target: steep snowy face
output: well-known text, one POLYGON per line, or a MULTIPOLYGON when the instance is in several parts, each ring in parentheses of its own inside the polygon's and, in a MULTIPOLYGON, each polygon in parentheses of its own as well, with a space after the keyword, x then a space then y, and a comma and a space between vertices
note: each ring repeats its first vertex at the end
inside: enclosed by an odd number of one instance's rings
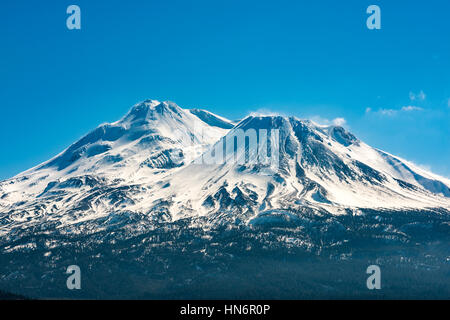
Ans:
POLYGON ((233 212, 232 218, 248 221, 268 210, 284 210, 299 211, 307 209, 324 210, 331 213, 339 214, 351 210, 357 212, 359 208, 390 209, 421 208, 450 208, 449 184, 447 180, 422 171, 402 160, 366 145, 345 129, 338 126, 319 126, 310 121, 278 116, 256 117, 252 116, 241 121, 208 151, 203 156, 203 160, 185 167, 171 177, 172 189, 168 191, 175 204, 172 213, 186 212, 186 202, 189 198, 188 207, 191 211, 207 215, 222 212, 233 212), (259 161, 261 152, 270 157, 277 157, 276 161, 259 161), (183 206, 175 205, 182 202, 183 206))

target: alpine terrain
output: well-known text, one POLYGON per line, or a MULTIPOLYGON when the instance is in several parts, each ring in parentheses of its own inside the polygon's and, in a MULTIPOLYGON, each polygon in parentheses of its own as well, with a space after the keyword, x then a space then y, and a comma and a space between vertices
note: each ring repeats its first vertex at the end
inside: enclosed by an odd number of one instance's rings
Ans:
POLYGON ((174 103, 148 100, 136 105, 119 121, 99 126, 55 157, 38 166, 0 183, 0 290, 33 298, 174 298, 274 298, 450 298, 450 180, 426 171, 405 160, 367 145, 341 126, 325 126, 293 117, 252 115, 236 123, 202 109, 183 109, 174 103), (66 268, 71 265, 79 265, 82 277, 82 290, 68 290, 66 268), (368 290, 366 268, 378 264, 382 273, 382 289, 368 290))

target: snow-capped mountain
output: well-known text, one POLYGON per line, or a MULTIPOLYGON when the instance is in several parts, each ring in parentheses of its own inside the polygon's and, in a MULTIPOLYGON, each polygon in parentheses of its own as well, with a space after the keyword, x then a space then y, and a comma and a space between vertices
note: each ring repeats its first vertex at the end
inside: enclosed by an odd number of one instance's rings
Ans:
MULTIPOLYGON (((279 166, 272 168, 260 164, 244 165, 231 161, 214 166, 202 166, 196 169, 194 164, 180 170, 200 181, 197 189, 190 188, 191 193, 184 193, 184 197, 197 200, 204 207, 209 207, 209 214, 223 209, 234 210, 243 204, 251 215, 274 209, 294 210, 304 208, 315 208, 338 214, 350 209, 357 212, 359 208, 388 209, 429 208, 450 208, 450 184, 448 180, 424 171, 410 163, 387 153, 373 148, 359 140, 343 128, 336 126, 319 126, 309 121, 275 116, 246 118, 226 135, 233 136, 235 130, 263 129, 270 130, 279 130, 279 166)), ((238 157, 245 157, 245 145, 237 150, 238 157)), ((228 153, 225 157, 234 156, 228 153)), ((197 212, 202 210, 197 206, 197 212)))
MULTIPOLYGON (((148 100, 134 106, 122 119, 114 123, 101 125, 52 159, 13 178, 0 183, 1 198, 0 203, 0 211, 2 215, 8 214, 9 226, 58 220, 58 224, 66 222, 71 223, 98 218, 122 210, 127 210, 130 206, 140 203, 146 192, 161 185, 161 177, 171 170, 184 166, 187 161, 198 156, 228 131, 224 128, 233 124, 206 111, 199 110, 191 111, 182 109, 173 103, 148 100)), ((7 232, 8 226, 1 223, 0 234, 7 232)))
POLYGON ((118 122, 101 125, 49 161, 0 183, 0 289, 33 297, 98 298, 296 298, 359 297, 369 294, 355 282, 370 263, 382 264, 396 286, 386 287, 389 297, 404 297, 405 291, 417 299, 437 278, 440 289, 435 291, 437 298, 448 297, 450 290, 446 276, 450 259, 450 181, 423 170, 404 160, 369 146, 340 126, 322 126, 307 120, 278 116, 250 116, 236 123, 201 109, 183 109, 173 103, 148 100, 136 105, 118 122), (68 291, 65 286, 65 269, 74 263, 83 269, 83 289, 79 292, 68 291), (403 290, 404 276, 409 275, 416 285, 403 290), (422 269, 433 272, 416 275, 422 269))
POLYGON ((237 124, 204 110, 194 109, 183 109, 173 103, 148 100, 134 106, 121 120, 111 124, 103 124, 76 142, 56 157, 11 179, 1 182, 0 212, 1 216, 0 235, 6 235, 11 232, 41 225, 49 225, 59 228, 90 221, 92 230, 103 227, 95 223, 96 219, 116 216, 121 212, 171 221, 190 216, 206 216, 217 222, 223 219, 246 224, 255 222, 273 212, 307 210, 325 211, 334 214, 342 214, 349 210, 357 214, 360 208, 383 209, 450 209, 450 181, 427 172, 404 160, 369 146, 340 126, 321 126, 307 120, 277 116, 249 116, 237 124), (247 132, 253 130, 278 130, 277 141, 272 141, 272 148, 278 147, 276 167, 258 163, 248 164, 248 144, 237 145, 234 149, 226 146, 226 141, 232 141, 237 131, 247 132), (224 145, 224 162, 209 164, 198 160, 224 145), (239 157, 243 161, 232 161, 239 157))

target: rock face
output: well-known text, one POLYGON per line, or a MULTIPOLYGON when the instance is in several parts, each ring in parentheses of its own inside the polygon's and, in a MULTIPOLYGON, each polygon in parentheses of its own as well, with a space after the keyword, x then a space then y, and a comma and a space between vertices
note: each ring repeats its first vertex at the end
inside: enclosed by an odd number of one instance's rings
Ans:
MULTIPOLYGON (((54 158, 13 178, 0 182, 0 289, 33 297, 175 297, 189 297, 201 287, 201 282, 216 276, 217 282, 204 287, 205 297, 232 295, 235 289, 212 290, 238 277, 251 262, 257 279, 257 265, 268 259, 262 273, 274 277, 270 268, 283 268, 286 277, 281 284, 288 289, 281 292, 268 285, 259 293, 267 292, 269 298, 297 298, 300 293, 290 286, 289 275, 308 286, 304 297, 324 297, 331 292, 337 297, 359 297, 364 291, 352 290, 331 279, 317 278, 313 290, 306 274, 296 271, 297 267, 326 270, 327 263, 344 264, 350 274, 349 260, 362 266, 371 261, 382 261, 393 270, 403 267, 413 270, 430 269, 418 278, 444 283, 444 289, 435 291, 438 297, 449 293, 448 280, 439 279, 450 266, 450 181, 423 170, 404 160, 369 146, 340 126, 320 126, 310 121, 278 116, 250 116, 237 123, 201 109, 183 109, 173 103, 148 100, 134 106, 127 115, 115 123, 101 125, 54 158), (91 288, 83 293, 67 292, 66 288, 50 285, 58 281, 64 284, 64 268, 77 262, 90 267, 91 288), (101 291, 93 284, 103 285, 111 272, 120 284, 101 291), (260 161, 261 152, 266 152, 276 164, 260 161), (297 257, 304 257, 299 267, 297 257)), ((393 286, 391 297, 402 297, 401 288, 393 286)), ((251 293, 251 285, 246 281, 244 285, 251 293)))

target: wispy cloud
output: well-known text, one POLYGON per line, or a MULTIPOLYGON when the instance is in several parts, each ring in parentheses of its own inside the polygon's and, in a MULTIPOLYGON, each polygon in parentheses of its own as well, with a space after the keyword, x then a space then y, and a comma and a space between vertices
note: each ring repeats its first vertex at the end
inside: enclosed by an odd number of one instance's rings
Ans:
POLYGON ((408 105, 410 106, 403 106, 402 108, 398 109, 388 109, 384 108, 374 111, 370 108, 366 108, 366 114, 371 114, 369 113, 375 114, 379 114, 379 115, 392 117, 402 113, 406 113, 422 111, 424 110, 423 108, 416 106, 408 105))
POLYGON ((342 117, 338 117, 332 120, 324 118, 320 116, 313 116, 308 118, 310 119, 310 120, 319 125, 323 125, 327 126, 332 125, 338 126, 347 127, 347 123, 346 119, 342 117))
POLYGON ((386 116, 393 116, 397 114, 398 112, 398 110, 390 109, 381 109, 377 112, 380 114, 386 116))
POLYGON ((409 112, 414 111, 423 111, 423 108, 415 106, 405 106, 401 108, 401 111, 409 112))
POLYGON ((422 101, 426 100, 426 95, 422 89, 418 94, 417 92, 417 94, 411 91, 409 94, 409 97, 411 101, 417 101, 415 100, 422 101))
POLYGON ((269 109, 263 108, 253 111, 249 112, 248 116, 260 117, 263 116, 288 116, 288 115, 281 112, 275 111, 269 109))
POLYGON ((430 172, 432 172, 432 167, 429 165, 426 164, 412 163, 416 166, 423 170, 430 172))
POLYGON ((339 117, 334 119, 333 118, 332 122, 334 125, 339 126, 346 126, 347 124, 346 120, 344 119, 346 118, 339 117))

